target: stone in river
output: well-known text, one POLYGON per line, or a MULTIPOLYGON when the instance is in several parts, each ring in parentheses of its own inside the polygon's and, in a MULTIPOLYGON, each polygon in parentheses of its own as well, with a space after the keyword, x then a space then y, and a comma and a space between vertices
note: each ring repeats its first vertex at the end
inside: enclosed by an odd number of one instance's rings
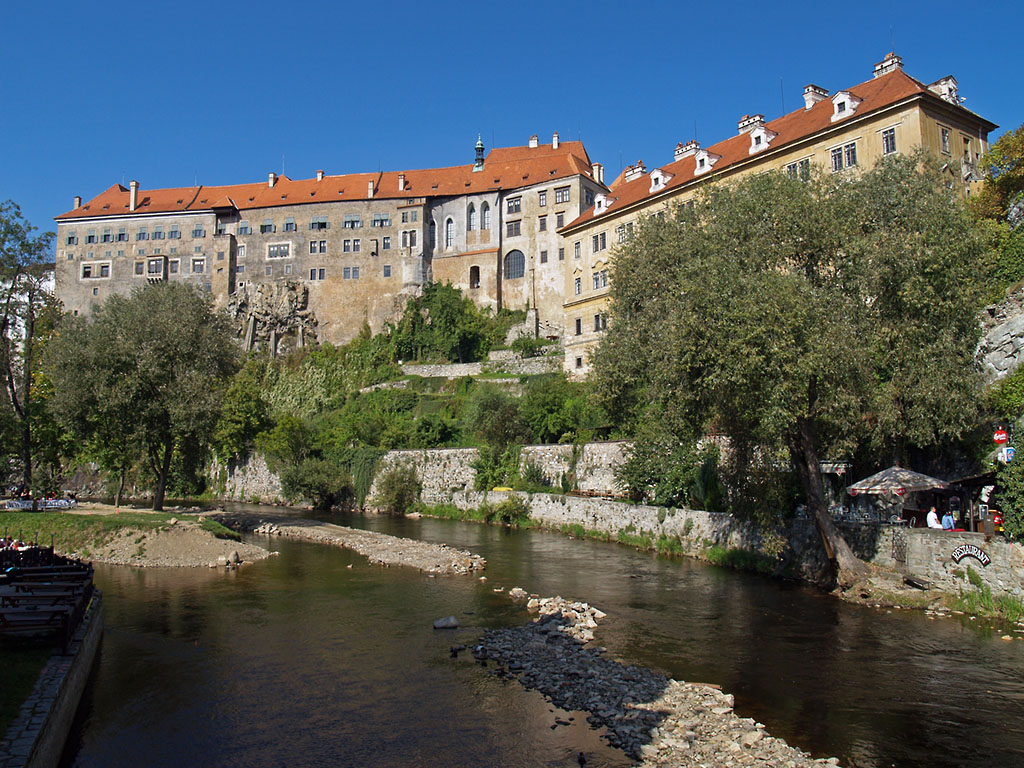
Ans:
POLYGON ((449 617, 440 618, 434 621, 433 624, 434 629, 453 629, 459 627, 459 622, 455 616, 447 616, 449 617))

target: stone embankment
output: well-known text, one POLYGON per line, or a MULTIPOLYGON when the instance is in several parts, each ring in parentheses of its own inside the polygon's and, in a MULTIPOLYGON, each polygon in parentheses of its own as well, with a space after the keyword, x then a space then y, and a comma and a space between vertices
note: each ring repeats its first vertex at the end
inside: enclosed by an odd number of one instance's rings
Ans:
POLYGON ((396 537, 381 533, 291 517, 227 513, 210 516, 233 530, 265 535, 286 537, 339 546, 352 550, 366 557, 372 564, 408 566, 432 574, 465 574, 484 570, 487 562, 481 556, 443 545, 396 537))
POLYGON ((488 631, 473 652, 478 660, 497 662, 500 674, 518 678, 526 688, 538 690, 557 706, 568 711, 587 711, 589 723, 596 728, 605 728, 607 740, 644 766, 739 766, 770 765, 791 768, 837 765, 837 758, 816 759, 767 734, 763 725, 734 714, 732 696, 708 685, 673 680, 645 668, 627 665, 605 658, 603 648, 585 646, 604 613, 586 603, 528 595, 518 587, 508 593, 514 600, 528 600, 527 607, 540 616, 521 627, 488 631))

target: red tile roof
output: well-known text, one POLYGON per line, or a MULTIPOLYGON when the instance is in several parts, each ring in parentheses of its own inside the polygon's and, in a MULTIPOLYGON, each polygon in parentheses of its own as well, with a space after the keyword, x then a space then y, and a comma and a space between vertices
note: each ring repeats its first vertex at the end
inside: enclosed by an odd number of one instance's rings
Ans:
POLYGON ((520 188, 581 174, 593 178, 589 157, 581 142, 564 141, 555 150, 551 146, 494 148, 487 156, 483 170, 474 172, 472 164, 454 167, 390 172, 362 173, 296 180, 280 174, 272 188, 266 182, 224 186, 204 186, 153 190, 139 189, 135 214, 129 211, 130 191, 117 183, 83 205, 56 217, 60 221, 102 216, 173 212, 208 212, 215 208, 233 207, 241 211, 293 204, 368 199, 368 184, 374 182, 374 199, 396 199, 474 194, 491 190, 520 188), (399 190, 399 173, 405 176, 405 189, 399 190))
MULTIPOLYGON (((769 149, 757 154, 764 154, 806 138, 833 126, 839 126, 848 121, 890 106, 915 95, 924 94, 937 98, 925 85, 904 73, 900 68, 845 90, 862 100, 854 113, 833 123, 833 103, 830 97, 816 103, 809 109, 802 108, 766 123, 765 128, 778 134, 771 141, 769 149)), ((673 175, 663 187, 655 193, 650 192, 650 171, 628 182, 624 180, 625 171, 611 184, 611 197, 615 199, 599 214, 595 214, 593 206, 564 227, 561 231, 598 219, 613 215, 627 207, 652 197, 658 197, 693 181, 696 159, 692 156, 662 166, 664 173, 673 175)), ((749 153, 751 139, 745 132, 713 145, 700 148, 720 157, 707 175, 711 176, 752 157, 749 153)))

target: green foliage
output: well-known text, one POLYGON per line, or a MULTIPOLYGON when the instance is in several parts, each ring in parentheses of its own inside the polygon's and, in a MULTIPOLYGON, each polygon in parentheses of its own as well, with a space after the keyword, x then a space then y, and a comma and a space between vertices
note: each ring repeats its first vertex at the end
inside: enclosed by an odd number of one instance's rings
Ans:
POLYGON ((999 470, 997 476, 997 484, 1003 517, 1004 535, 1009 539, 1015 541, 1024 541, 1024 461, 1016 460, 1002 466, 999 470))
POLYGON ((512 487, 519 472, 520 449, 517 445, 503 446, 484 446, 479 449, 477 458, 470 464, 476 472, 474 482, 474 489, 479 490, 490 490, 496 487, 512 487))
POLYGON ((980 218, 1005 219, 1009 207, 1024 191, 1024 124, 1014 130, 1006 132, 991 146, 989 151, 981 160, 980 166, 985 178, 985 183, 980 193, 971 200, 973 213, 980 218))
POLYGON ((967 613, 973 615, 998 618, 1011 623, 1016 623, 1024 619, 1024 601, 1009 594, 1004 594, 994 597, 990 588, 972 568, 968 567, 966 576, 968 581, 975 589, 959 595, 953 603, 954 607, 967 613))
POLYGON ((993 386, 988 392, 989 407, 998 417, 1013 420, 1024 414, 1024 366, 1019 366, 1010 374, 993 386))
POLYGON ((328 510, 354 498, 354 489, 351 475, 334 463, 323 459, 307 458, 298 463, 284 467, 280 474, 282 490, 286 498, 293 503, 306 499, 316 510, 328 510))
POLYGON ((607 420, 599 405, 593 401, 587 383, 568 381, 564 373, 533 377, 529 380, 519 404, 519 417, 529 433, 527 438, 536 443, 548 443, 585 441, 593 432, 606 424, 607 420))
POLYGON ((718 509, 722 503, 721 488, 717 473, 717 448, 710 446, 698 449, 692 441, 683 442, 664 431, 662 425, 646 422, 627 452, 626 460, 615 471, 616 481, 627 493, 632 500, 662 506, 690 506, 707 510, 706 502, 711 502, 718 509))
POLYGON ((551 343, 546 339, 523 334, 517 337, 508 347, 522 358, 531 358, 539 356, 545 353, 548 349, 551 343))
POLYGON ((718 545, 713 545, 706 550, 704 554, 709 563, 742 571, 747 571, 764 574, 772 574, 776 567, 776 561, 765 555, 738 548, 725 548, 718 545))
POLYGON ((312 429, 306 421, 294 415, 282 414, 270 430, 260 433, 256 439, 256 446, 267 459, 268 465, 273 471, 280 472, 286 467, 299 464, 309 455, 313 438, 312 429))
POLYGON ((224 461, 234 456, 245 457, 253 446, 257 436, 271 426, 269 405, 265 398, 264 384, 269 364, 266 359, 253 357, 249 359, 233 378, 224 395, 220 416, 213 438, 217 453, 224 461))
POLYGON ((129 296, 113 295, 95 311, 91 321, 66 316, 48 351, 48 372, 54 383, 53 405, 67 429, 82 442, 91 445, 90 451, 106 470, 118 473, 143 460, 156 480, 153 509, 160 509, 175 448, 184 456, 208 445, 220 415, 222 396, 229 377, 237 369, 237 352, 226 316, 214 312, 208 296, 185 283, 156 283, 135 289, 129 296))
POLYGON ((378 507, 392 514, 403 514, 412 507, 419 500, 422 489, 415 467, 409 464, 402 464, 386 472, 381 478, 378 484, 378 490, 375 502, 378 507))
POLYGON ((391 342, 395 357, 404 361, 443 362, 465 363, 485 359, 491 343, 488 333, 487 319, 468 297, 464 297, 460 291, 449 284, 430 283, 426 286, 421 296, 408 302, 403 315, 391 333, 391 342))
POLYGON ((487 385, 478 385, 471 393, 466 406, 466 420, 472 427, 472 435, 487 446, 503 450, 511 445, 524 443, 530 437, 529 428, 521 417, 519 400, 501 389, 487 385))
POLYGON ((514 527, 522 527, 531 525, 528 502, 516 496, 511 496, 495 505, 484 502, 480 507, 464 510, 450 504, 434 505, 417 504, 413 509, 424 516, 464 521, 470 521, 488 523, 497 523, 514 527))

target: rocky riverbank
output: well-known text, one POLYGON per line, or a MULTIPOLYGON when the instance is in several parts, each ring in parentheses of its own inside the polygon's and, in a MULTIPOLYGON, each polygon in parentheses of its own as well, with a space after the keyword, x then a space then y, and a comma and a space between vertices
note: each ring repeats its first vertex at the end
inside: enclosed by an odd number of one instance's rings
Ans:
POLYGON ((226 512, 209 516, 228 528, 262 535, 287 537, 345 547, 367 557, 370 563, 387 566, 396 565, 411 567, 432 574, 466 574, 484 570, 486 563, 484 558, 466 551, 458 550, 443 544, 435 544, 392 536, 382 533, 351 528, 317 521, 284 516, 273 516, 226 512))
POLYGON ((497 662, 499 674, 516 677, 525 688, 538 690, 560 709, 588 712, 588 721, 594 728, 605 728, 608 741, 647 768, 658 766, 740 766, 769 765, 795 768, 838 765, 837 758, 815 759, 767 733, 763 725, 733 712, 733 697, 709 685, 676 681, 642 667, 631 666, 606 658, 602 648, 586 646, 604 613, 590 605, 557 598, 540 598, 515 587, 509 594, 515 600, 526 601, 527 608, 540 616, 521 627, 488 631, 473 650, 477 660, 497 662))

